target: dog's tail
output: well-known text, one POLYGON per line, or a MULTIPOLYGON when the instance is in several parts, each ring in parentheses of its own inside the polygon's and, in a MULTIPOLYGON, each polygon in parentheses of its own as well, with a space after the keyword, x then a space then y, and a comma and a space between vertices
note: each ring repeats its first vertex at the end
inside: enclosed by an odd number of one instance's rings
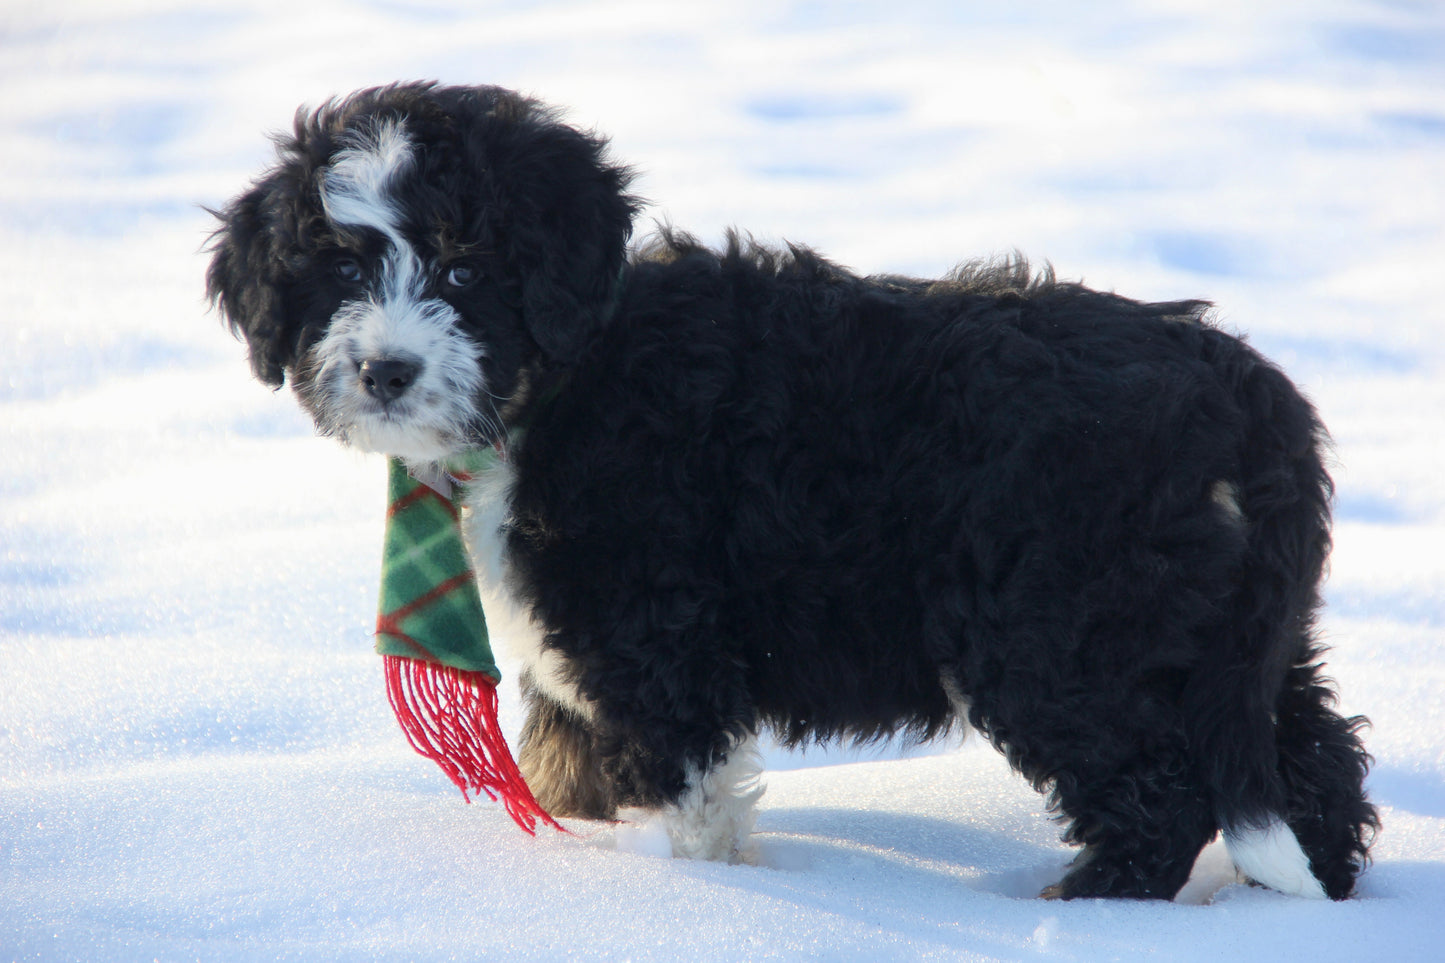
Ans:
POLYGON ((1307 897, 1345 899, 1364 864, 1378 816, 1364 797, 1363 780, 1370 761, 1358 737, 1364 718, 1343 718, 1333 710, 1335 695, 1331 683, 1319 676, 1321 648, 1314 639, 1314 617, 1320 602, 1318 589, 1330 547, 1330 504, 1333 488, 1324 464, 1325 433, 1313 409, 1280 371, 1245 348, 1233 361, 1233 378, 1246 421, 1237 480, 1216 485, 1212 496, 1233 524, 1241 525, 1246 546, 1237 588, 1216 651, 1221 660, 1191 683, 1185 700, 1197 760, 1235 867, 1253 880, 1281 891, 1307 897))

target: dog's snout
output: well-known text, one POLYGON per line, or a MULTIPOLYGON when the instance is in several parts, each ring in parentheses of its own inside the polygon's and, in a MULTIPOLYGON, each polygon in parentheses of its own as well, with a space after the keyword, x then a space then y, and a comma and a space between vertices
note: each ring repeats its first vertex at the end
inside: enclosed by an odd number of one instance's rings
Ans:
POLYGON ((383 402, 393 401, 403 395, 416 379, 420 372, 420 364, 411 361, 392 358, 384 358, 364 361, 359 365, 358 374, 360 383, 367 394, 383 402))

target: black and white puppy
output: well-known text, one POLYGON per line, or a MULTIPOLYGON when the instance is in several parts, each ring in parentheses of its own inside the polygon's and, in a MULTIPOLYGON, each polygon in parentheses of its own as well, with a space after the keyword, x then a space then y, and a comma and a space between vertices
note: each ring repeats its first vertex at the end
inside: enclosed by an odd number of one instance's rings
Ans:
POLYGON ((964 722, 983 732, 1048 799, 1083 852, 1048 896, 1174 897, 1204 844, 1222 830, 1238 867, 1252 879, 1301 896, 1349 896, 1378 820, 1361 787, 1369 759, 1356 735, 1365 720, 1337 715, 1312 628, 1329 540, 1330 483, 1320 457, 1324 433, 1310 406, 1276 367, 1205 319, 1202 302, 1145 304, 1032 275, 1022 263, 968 266, 939 281, 857 276, 801 248, 773 251, 733 238, 718 252, 671 233, 627 257, 635 202, 601 139, 564 125, 552 111, 503 89, 406 84, 368 90, 299 115, 274 167, 221 213, 207 287, 266 384, 290 383, 324 435, 423 464, 483 445, 505 446, 508 460, 471 489, 469 527, 480 569, 520 608, 535 640, 523 654, 528 715, 519 756, 538 799, 555 814, 606 820, 638 809, 661 820, 678 855, 735 859, 743 850, 757 792, 751 740, 766 727, 786 742, 936 735, 964 722))

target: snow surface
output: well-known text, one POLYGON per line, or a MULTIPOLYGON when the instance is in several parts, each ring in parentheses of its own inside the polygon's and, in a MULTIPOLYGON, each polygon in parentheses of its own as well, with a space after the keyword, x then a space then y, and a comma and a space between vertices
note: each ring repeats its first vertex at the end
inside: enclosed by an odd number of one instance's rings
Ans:
MULTIPOLYGON (((1440 960, 1445 942, 1445 565, 1436 549, 1445 534, 1445 351, 1445 14, 1437 0, 1035 0, 1031 4, 937 2, 324 0, 7 0, 0 20, 0 672, 0 960, 872 959, 1440 960), (763 866, 702 865, 617 851, 611 829, 526 838, 495 805, 466 806, 436 768, 409 752, 388 710, 370 641, 384 484, 382 463, 317 440, 289 397, 257 386, 201 296, 207 214, 254 177, 296 106, 368 84, 418 77, 507 84, 569 107, 572 120, 610 133, 660 217, 715 241, 727 225, 808 243, 861 270, 938 274, 962 258, 1018 249, 1092 285, 1146 298, 1212 297, 1225 321, 1284 363, 1317 401, 1337 438, 1338 528, 1324 627, 1346 710, 1371 715, 1372 789, 1385 823, 1357 901, 1322 905, 1240 885, 1216 842, 1175 905, 1036 900, 1071 857, 1036 797, 985 744, 772 757, 757 827, 763 866)), ((515 689, 505 684, 504 724, 516 733, 515 689)))

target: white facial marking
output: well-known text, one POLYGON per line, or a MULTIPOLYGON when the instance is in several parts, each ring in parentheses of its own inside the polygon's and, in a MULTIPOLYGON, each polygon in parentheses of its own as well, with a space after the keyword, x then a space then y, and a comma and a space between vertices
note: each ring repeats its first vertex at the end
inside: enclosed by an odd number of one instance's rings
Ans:
POLYGON ((335 155, 324 176, 322 194, 323 206, 328 217, 335 224, 371 227, 394 239, 398 237, 401 223, 400 212, 393 206, 389 191, 394 180, 409 169, 412 163, 411 145, 400 122, 388 121, 377 126, 371 133, 357 132, 351 137, 352 145, 335 155))
POLYGON ((413 247, 402 234, 403 216, 392 195, 396 180, 408 172, 413 162, 412 146, 402 125, 395 121, 385 121, 369 134, 358 131, 353 137, 353 145, 336 154, 324 177, 322 191, 323 208, 334 225, 369 228, 385 235, 390 245, 383 263, 383 296, 388 300, 420 295, 414 289, 422 278, 422 264, 413 247))
POLYGON ((302 363, 314 386, 305 390, 321 429, 357 447, 419 461, 442 459, 468 443, 480 418, 473 406, 484 385, 480 364, 486 350, 459 329, 457 312, 444 299, 425 296, 425 265, 403 230, 406 222, 396 196, 396 186, 414 165, 413 147, 401 122, 387 121, 351 135, 351 144, 337 153, 323 175, 321 198, 326 217, 338 227, 371 229, 387 241, 379 278, 372 278, 365 293, 340 305, 325 334, 302 363), (356 373, 363 360, 405 360, 420 365, 419 374, 403 396, 384 404, 367 394, 356 373))
POLYGON ((363 450, 377 451, 419 461, 439 460, 460 447, 475 419, 472 404, 482 380, 479 363, 483 350, 455 328, 456 312, 441 300, 404 298, 379 301, 369 297, 344 304, 335 314, 324 338, 311 351, 313 376, 323 405, 322 429, 363 450), (421 373, 404 396, 383 407, 360 387, 356 369, 361 360, 384 358, 414 360, 422 365, 421 373))

